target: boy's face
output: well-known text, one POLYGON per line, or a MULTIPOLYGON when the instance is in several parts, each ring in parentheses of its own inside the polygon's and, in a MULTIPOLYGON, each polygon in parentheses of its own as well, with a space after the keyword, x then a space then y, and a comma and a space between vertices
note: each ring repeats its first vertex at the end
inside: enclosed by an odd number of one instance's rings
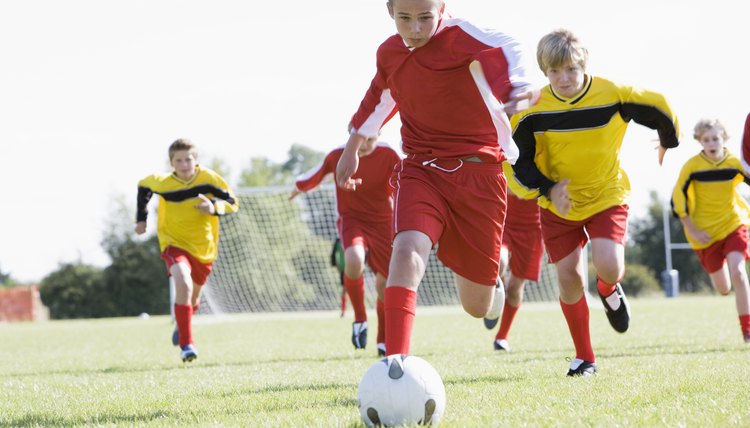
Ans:
POLYGON ((191 179, 194 175, 197 164, 197 157, 190 151, 184 150, 175 151, 170 162, 171 165, 174 169, 176 174, 180 179, 187 180, 191 179))
POLYGON ((425 45, 434 34, 437 29, 439 21, 442 17, 443 4, 441 0, 392 0, 388 5, 389 14, 395 21, 397 30, 408 46, 417 48, 425 45))
POLYGON ((358 155, 361 157, 366 156, 372 153, 374 149, 376 143, 379 137, 373 137, 366 140, 360 146, 358 150, 358 155))
POLYGON ((580 65, 569 62, 559 67, 551 67, 547 69, 546 74, 555 93, 565 98, 571 98, 580 92, 583 88, 585 81, 585 75, 584 70, 580 65))
POLYGON ((721 160, 724 155, 724 150, 725 141, 719 129, 715 128, 710 128, 703 132, 698 140, 703 148, 703 152, 710 160, 715 161, 721 160))

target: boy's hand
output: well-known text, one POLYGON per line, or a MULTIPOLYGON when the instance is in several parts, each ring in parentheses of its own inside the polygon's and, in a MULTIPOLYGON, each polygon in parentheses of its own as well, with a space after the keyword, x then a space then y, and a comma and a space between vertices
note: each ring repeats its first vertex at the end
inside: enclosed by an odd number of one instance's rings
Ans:
POLYGON ((665 154, 667 150, 668 149, 660 144, 659 143, 658 150, 658 161, 660 166, 662 165, 665 154))
POLYGON ((711 236, 707 232, 694 226, 690 226, 688 232, 698 243, 703 244, 708 244, 711 240, 711 236))
POLYGON ((538 101, 540 94, 540 90, 529 87, 523 87, 521 88, 516 88, 512 91, 508 101, 504 105, 504 110, 509 116, 520 112, 527 109, 538 101))
POLYGON ((338 186, 344 190, 353 191, 362 183, 362 179, 352 179, 358 168, 359 160, 358 151, 360 146, 367 138, 357 134, 351 134, 337 165, 335 175, 338 186))
POLYGON ((569 179, 563 179, 555 184, 550 190, 550 199, 559 213, 564 216, 568 213, 572 206, 569 193, 568 194, 567 186, 570 181, 569 179))
POLYGON ((144 221, 140 221, 136 223, 135 228, 135 232, 137 235, 141 235, 145 233, 147 228, 147 223, 144 221))
POLYGON ((215 212, 215 207, 212 201, 207 197, 203 194, 198 194, 198 198, 200 199, 200 202, 194 205, 196 209, 198 209, 205 214, 210 215, 214 215, 216 211, 215 212))
POLYGON ((288 199, 288 200, 292 200, 293 199, 297 196, 302 193, 301 191, 296 188, 294 188, 291 193, 288 199))

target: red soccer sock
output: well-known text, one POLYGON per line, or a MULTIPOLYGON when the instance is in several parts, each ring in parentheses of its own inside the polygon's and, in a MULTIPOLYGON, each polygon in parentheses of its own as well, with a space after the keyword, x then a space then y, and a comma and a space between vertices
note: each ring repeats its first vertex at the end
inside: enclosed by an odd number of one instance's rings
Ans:
POLYGON ((175 319, 178 327, 179 342, 180 348, 193 343, 192 332, 192 328, 191 326, 192 322, 193 306, 186 304, 174 304, 175 319))
POLYGON ((352 279, 344 275, 344 285, 351 301, 354 312, 354 322, 362 322, 367 320, 364 298, 364 278, 361 274, 357 279, 352 279))
POLYGON ((750 314, 742 314, 744 315, 739 315, 739 319, 742 332, 744 337, 750 337, 750 314))
POLYGON ((589 325, 589 309, 584 295, 579 301, 571 305, 567 304, 560 300, 560 304, 571 334, 576 352, 576 358, 591 362, 595 362, 595 356, 591 345, 589 325))
POLYGON ((382 299, 378 299, 376 303, 376 309, 378 325, 377 330, 377 338, 376 343, 385 343, 385 318, 384 303, 382 299))
POLYGON ((616 288, 617 282, 614 284, 609 284, 605 282, 600 278, 597 275, 597 285, 598 291, 601 296, 606 297, 610 296, 615 290, 616 288))
POLYGON ((500 327, 496 336, 496 339, 507 339, 507 337, 515 316, 520 307, 520 305, 516 307, 510 305, 506 299, 504 306, 501 319, 500 327))
POLYGON ((410 346, 410 338, 412 330, 416 307, 417 295, 416 291, 404 287, 396 286, 390 286, 385 289, 384 309, 386 322, 386 349, 387 355, 400 354, 408 354, 410 346))

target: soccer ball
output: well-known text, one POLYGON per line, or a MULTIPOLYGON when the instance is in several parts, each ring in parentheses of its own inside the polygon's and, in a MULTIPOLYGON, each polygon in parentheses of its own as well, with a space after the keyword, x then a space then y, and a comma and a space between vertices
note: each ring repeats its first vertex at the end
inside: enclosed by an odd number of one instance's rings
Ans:
POLYGON ((367 427, 418 424, 438 424, 443 416, 446 402, 444 385, 439 374, 427 361, 415 356, 397 354, 386 357, 373 364, 365 373, 359 385, 358 396, 360 414, 367 427))

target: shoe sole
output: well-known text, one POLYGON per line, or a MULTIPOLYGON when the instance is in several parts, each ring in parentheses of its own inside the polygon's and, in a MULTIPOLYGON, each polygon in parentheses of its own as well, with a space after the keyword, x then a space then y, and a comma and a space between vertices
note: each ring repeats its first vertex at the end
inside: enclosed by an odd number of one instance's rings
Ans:
POLYGON ((192 354, 182 358, 183 363, 186 363, 191 362, 196 359, 197 359, 197 355, 193 354, 192 354))
POLYGON ((499 321, 499 317, 495 319, 483 318, 484 325, 486 329, 491 330, 495 328, 499 321))

